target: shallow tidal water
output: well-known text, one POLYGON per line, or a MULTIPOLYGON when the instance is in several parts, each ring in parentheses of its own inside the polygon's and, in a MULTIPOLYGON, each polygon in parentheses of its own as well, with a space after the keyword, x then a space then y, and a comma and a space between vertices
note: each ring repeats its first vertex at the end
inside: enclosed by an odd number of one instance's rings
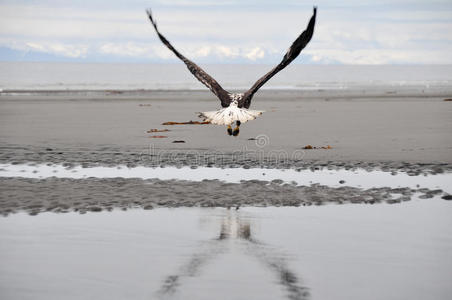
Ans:
POLYGON ((299 299, 450 299, 452 288, 450 281, 452 274, 452 203, 438 198, 421 200, 417 199, 393 205, 331 205, 302 207, 260 208, 246 207, 238 210, 218 208, 189 208, 119 211, 81 214, 73 213, 44 213, 31 217, 24 213, 17 213, 0 219, 0 288, 2 299, 299 299))
POLYGON ((197 182, 205 180, 217 180, 230 183, 240 183, 241 181, 252 180, 268 181, 279 180, 283 182, 299 185, 320 184, 335 187, 343 185, 362 188, 390 187, 395 188, 399 187, 441 189, 448 193, 452 193, 452 173, 448 172, 440 174, 411 176, 404 172, 387 172, 378 170, 368 171, 358 168, 351 170, 340 169, 336 170, 330 170, 326 169, 313 171, 307 170, 250 168, 252 169, 235 168, 189 167, 161 167, 153 168, 140 166, 131 168, 122 165, 114 167, 97 167, 85 168, 81 166, 67 167, 60 165, 37 164, 33 165, 19 164, 0 164, 0 177, 15 177, 41 179, 50 178, 63 178, 82 179, 103 178, 107 179, 116 178, 126 178, 173 180, 185 180, 197 182))

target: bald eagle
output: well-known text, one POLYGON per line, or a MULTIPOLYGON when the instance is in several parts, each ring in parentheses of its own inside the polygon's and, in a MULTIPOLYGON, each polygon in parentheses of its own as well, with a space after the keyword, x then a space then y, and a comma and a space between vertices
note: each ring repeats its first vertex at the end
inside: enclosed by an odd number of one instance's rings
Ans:
POLYGON ((198 116, 211 123, 218 125, 226 125, 228 134, 234 136, 239 135, 239 128, 242 123, 255 119, 265 111, 249 110, 252 98, 259 88, 263 86, 267 81, 293 61, 307 45, 311 39, 313 35, 316 17, 316 7, 314 7, 312 16, 307 27, 292 44, 284 56, 281 62, 258 80, 249 90, 243 93, 231 93, 222 88, 220 84, 200 67, 177 51, 170 43, 159 31, 156 23, 152 15, 151 10, 147 10, 148 17, 162 43, 167 47, 180 59, 184 62, 190 72, 219 98, 221 102, 222 109, 215 111, 201 112, 198 116), (233 131, 231 125, 235 122, 236 125, 233 131))

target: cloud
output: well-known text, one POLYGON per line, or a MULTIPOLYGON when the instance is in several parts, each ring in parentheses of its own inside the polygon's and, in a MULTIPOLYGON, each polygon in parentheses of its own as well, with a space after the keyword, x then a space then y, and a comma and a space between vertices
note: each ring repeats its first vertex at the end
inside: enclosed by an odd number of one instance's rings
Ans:
POLYGON ((0 45, 5 46, 10 49, 17 50, 23 52, 34 52, 52 54, 65 57, 72 58, 83 58, 87 56, 89 49, 89 45, 77 44, 69 44, 57 42, 38 42, 34 41, 26 42, 6 41, 0 40, 0 45))
POLYGON ((408 52, 403 50, 390 50, 370 49, 348 50, 319 49, 314 52, 308 50, 306 54, 312 54, 312 60, 316 62, 326 63, 355 64, 375 65, 380 64, 443 64, 445 61, 452 62, 452 51, 446 53, 440 50, 433 51, 417 50, 408 52))
POLYGON ((252 49, 244 55, 247 57, 247 58, 253 61, 257 60, 255 59, 260 59, 264 58, 265 54, 265 51, 259 47, 255 47, 257 48, 252 49))
MULTIPOLYGON (((253 49, 220 44, 210 46, 206 45, 197 46, 191 45, 187 45, 180 50, 183 54, 191 59, 204 58, 229 59, 242 58, 246 58, 252 61, 256 61, 258 59, 263 59, 265 56, 265 51, 259 47, 251 48, 253 49)), ((139 56, 151 58, 157 58, 165 60, 171 59, 176 60, 175 55, 162 45, 129 43, 124 44, 118 43, 107 43, 100 46, 97 50, 99 53, 116 55, 121 56, 139 56)))
MULTIPOLYGON (((452 11, 452 6, 445 1, 437 1, 433 4, 417 1, 387 1, 382 4, 369 1, 348 1, 339 5, 331 0, 319 1, 319 13, 313 40, 302 53, 304 62, 321 63, 381 64, 386 63, 452 63, 452 11)), ((103 0, 93 0, 92 6, 82 6, 74 2, 30 1, 4 1, 0 5, 0 46, 20 51, 29 51, 53 54, 61 57, 91 59, 114 57, 120 59, 171 61, 177 60, 171 52, 160 43, 147 19, 143 8, 148 4, 144 1, 115 2, 113 6, 103 0)), ((206 0, 165 0, 153 2, 155 16, 161 30, 174 45, 178 49, 189 58, 206 62, 217 62, 240 61, 254 63, 277 63, 290 45, 305 27, 312 12, 309 6, 294 0, 280 1, 277 5, 272 1, 247 1, 227 0, 214 2, 206 0), (253 6, 253 10, 243 9, 244 6, 253 6)))
POLYGON ((111 43, 107 43, 102 45, 98 48, 98 52, 102 54, 110 54, 124 56, 148 56, 152 49, 152 47, 147 46, 143 46, 137 45, 133 43, 119 44, 111 43))

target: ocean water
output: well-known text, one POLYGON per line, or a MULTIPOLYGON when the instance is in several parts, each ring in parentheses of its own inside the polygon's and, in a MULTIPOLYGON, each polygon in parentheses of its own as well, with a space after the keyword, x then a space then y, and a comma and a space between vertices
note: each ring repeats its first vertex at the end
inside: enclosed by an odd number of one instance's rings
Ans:
MULTIPOLYGON (((5 62, 0 62, 0 91, 19 90, 130 90, 205 90, 204 86, 200 83, 189 73, 184 64, 110 64, 74 63, 5 62)), ((274 76, 262 89, 329 90, 337 90, 379 88, 390 90, 439 91, 452 90, 452 65, 380 65, 376 66, 364 65, 313 65, 293 64, 274 76)), ((202 67, 226 89, 239 90, 246 90, 259 78, 271 69, 273 65, 202 65, 202 67)))
POLYGON ((15 214, 6 218, 0 218, 0 254, 3 260, 0 266, 0 288, 3 299, 260 299, 344 299, 394 300, 409 299, 450 299, 452 292, 450 281, 452 274, 451 250, 452 245, 451 224, 452 206, 450 202, 437 199, 419 199, 396 205, 333 205, 302 207, 243 208, 239 210, 191 208, 117 211, 85 214, 69 213, 65 214, 45 213, 32 217, 25 214, 15 214))

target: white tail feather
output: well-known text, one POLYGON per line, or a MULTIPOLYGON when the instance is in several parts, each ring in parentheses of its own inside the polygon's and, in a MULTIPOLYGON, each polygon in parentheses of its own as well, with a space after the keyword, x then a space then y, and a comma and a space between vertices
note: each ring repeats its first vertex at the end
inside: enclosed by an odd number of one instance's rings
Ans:
POLYGON ((199 113, 199 117, 203 118, 204 120, 216 125, 231 125, 234 121, 239 121, 242 123, 255 119, 265 111, 249 110, 240 108, 235 105, 230 105, 229 107, 221 109, 217 111, 213 111, 203 112, 199 113))

